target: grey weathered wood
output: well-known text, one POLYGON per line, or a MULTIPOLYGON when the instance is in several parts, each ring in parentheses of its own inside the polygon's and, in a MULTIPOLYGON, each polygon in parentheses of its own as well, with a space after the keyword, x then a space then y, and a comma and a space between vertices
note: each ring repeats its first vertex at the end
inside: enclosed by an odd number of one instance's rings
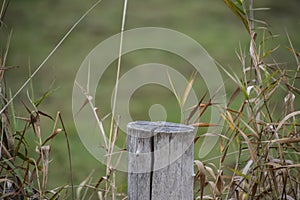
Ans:
POLYGON ((168 199, 177 200, 193 200, 193 165, 194 147, 193 143, 194 135, 194 128, 186 125, 167 122, 152 122, 138 121, 136 122, 132 122, 127 125, 128 174, 128 194, 129 200, 164 200, 168 199))

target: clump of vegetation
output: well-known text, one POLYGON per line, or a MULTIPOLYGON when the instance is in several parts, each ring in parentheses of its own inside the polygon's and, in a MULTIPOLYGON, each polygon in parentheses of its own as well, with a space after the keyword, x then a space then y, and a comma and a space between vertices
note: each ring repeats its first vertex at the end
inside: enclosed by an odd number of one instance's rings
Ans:
MULTIPOLYGON (((17 116, 12 99, 12 94, 6 84, 4 77, 7 70, 17 68, 17 66, 8 66, 6 62, 9 50, 10 40, 11 35, 9 35, 4 48, 0 53, 0 80, 1 102, 1 121, 0 162, 0 199, 49 199, 46 197, 51 197, 51 199, 66 198, 72 193, 59 194, 64 190, 73 190, 72 169, 70 151, 70 147, 67 134, 60 112, 58 112, 55 118, 39 110, 39 106, 53 90, 46 91, 39 99, 34 100, 34 96, 32 83, 30 78, 31 93, 28 97, 29 107, 23 103, 24 107, 28 113, 26 117, 17 116), (57 135, 62 133, 65 134, 68 153, 69 153, 70 175, 70 185, 62 186, 52 190, 47 190, 48 172, 48 168, 51 161, 50 156, 53 140, 57 135), (42 127, 41 120, 42 117, 48 118, 49 122, 53 124, 53 130, 49 133, 43 133, 41 127, 42 127), (38 141, 35 148, 34 154, 26 139, 28 135, 33 133, 38 141), (24 124, 23 129, 19 129, 18 124, 24 124), (20 121, 24 123, 17 123, 20 121)), ((4 25, 4 18, 10 1, 3 1, 1 8, 0 19, 0 28, 2 29, 4 25)), ((3 36, 1 38, 3 43, 4 41, 3 36)))
MULTIPOLYGON (((294 49, 291 41, 286 50, 292 54, 295 60, 294 65, 288 67, 275 59, 273 55, 279 47, 268 48, 268 42, 275 37, 269 29, 266 22, 254 18, 254 11, 263 9, 253 9, 253 1, 229 0, 223 1, 242 22, 249 34, 249 50, 245 51, 242 46, 237 54, 242 70, 242 75, 231 72, 225 67, 220 66, 224 72, 236 85, 236 90, 230 96, 223 118, 226 123, 219 141, 219 148, 220 156, 209 160, 195 160, 195 167, 197 171, 195 178, 195 199, 300 199, 300 156, 299 117, 300 111, 294 110, 297 106, 295 99, 299 97, 300 93, 297 83, 300 66, 299 61, 300 53, 294 49), (234 165, 228 165, 227 160, 235 154, 234 165), (211 160, 219 160, 218 164, 211 160)), ((24 117, 16 116, 13 101, 8 105, 12 95, 4 80, 5 71, 15 67, 7 65, 6 61, 10 42, 9 37, 3 51, 1 48, 0 57, 1 127, 0 156, 0 199, 91 199, 96 197, 100 199, 127 199, 125 192, 117 189, 116 182, 117 171, 111 167, 109 156, 105 176, 100 177, 96 182, 92 181, 92 174, 77 186, 74 185, 72 177, 72 165, 67 131, 59 111, 55 117, 50 116, 39 109, 40 104, 52 91, 48 91, 35 101, 33 88, 23 108, 29 113, 24 117), (59 186, 53 189, 47 188, 48 170, 53 139, 60 134, 64 134, 69 155, 70 177, 68 185, 59 186), (34 133, 38 141, 35 151, 30 150, 26 138, 30 131, 34 133), (41 120, 44 116, 53 126, 51 133, 42 133, 41 128, 41 120), (24 127, 20 130, 16 121, 24 121, 24 127)), ((108 154, 112 153, 118 133, 118 123, 111 122, 108 154)), ((211 104, 211 99, 207 103, 203 97, 192 112, 198 120, 211 104)), ((2 27, 4 18, 9 1, 3 1, 0 14, 0 28, 2 27)), ((210 126, 210 123, 198 123, 199 126, 210 126)), ((198 135, 194 142, 198 141, 198 135)))
POLYGON ((275 37, 269 29, 266 22, 254 19, 254 11, 263 9, 253 9, 253 0, 247 1, 238 1, 224 0, 226 4, 241 21, 249 33, 249 50, 245 51, 241 48, 237 54, 243 71, 240 77, 235 72, 230 72, 224 67, 220 67, 236 85, 236 91, 230 96, 225 113, 223 117, 226 123, 219 145, 221 156, 214 159, 219 159, 219 166, 207 161, 195 161, 198 171, 195 178, 196 184, 197 199, 300 199, 299 185, 300 163, 299 111, 294 110, 297 105, 295 99, 299 97, 300 91, 296 85, 300 68, 299 59, 300 54, 294 49, 291 40, 286 50, 291 52, 295 59, 293 66, 286 66, 291 63, 281 64, 274 58, 273 54, 279 47, 269 49, 267 43, 275 37), (235 166, 227 166, 226 161, 232 154, 236 154, 235 166), (237 150, 230 153, 229 149, 237 150))

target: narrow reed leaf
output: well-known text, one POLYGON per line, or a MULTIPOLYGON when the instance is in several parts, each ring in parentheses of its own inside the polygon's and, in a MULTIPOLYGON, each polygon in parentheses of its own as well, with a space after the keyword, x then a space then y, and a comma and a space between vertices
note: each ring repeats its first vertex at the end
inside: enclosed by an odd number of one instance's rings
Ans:
POLYGON ((248 32, 250 33, 248 21, 245 16, 245 12, 242 10, 240 9, 242 8, 237 7, 237 5, 230 0, 223 0, 227 6, 231 9, 234 14, 241 20, 245 27, 248 32))
POLYGON ((170 85, 174 94, 176 98, 178 103, 180 104, 178 105, 181 105, 181 101, 175 88, 172 80, 168 71, 167 70, 167 74, 170 85))
POLYGON ((263 53, 262 58, 265 58, 274 52, 279 49, 280 45, 278 45, 272 49, 270 49, 263 53))
POLYGON ((49 96, 55 92, 60 88, 58 87, 56 88, 47 90, 44 94, 35 101, 34 100, 34 105, 37 107, 49 96))
POLYGON ((185 104, 188 96, 192 88, 197 72, 195 71, 193 72, 188 84, 185 89, 182 97, 180 103, 181 103, 180 106, 182 109, 185 104))

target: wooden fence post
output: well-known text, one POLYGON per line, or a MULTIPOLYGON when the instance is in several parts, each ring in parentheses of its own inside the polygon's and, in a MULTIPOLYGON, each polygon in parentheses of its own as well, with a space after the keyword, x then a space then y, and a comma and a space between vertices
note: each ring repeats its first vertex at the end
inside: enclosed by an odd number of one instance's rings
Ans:
POLYGON ((193 176, 194 146, 193 142, 194 138, 194 127, 185 125, 167 122, 157 122, 135 121, 137 122, 132 122, 127 125, 128 174, 128 194, 129 200, 193 200, 193 176))

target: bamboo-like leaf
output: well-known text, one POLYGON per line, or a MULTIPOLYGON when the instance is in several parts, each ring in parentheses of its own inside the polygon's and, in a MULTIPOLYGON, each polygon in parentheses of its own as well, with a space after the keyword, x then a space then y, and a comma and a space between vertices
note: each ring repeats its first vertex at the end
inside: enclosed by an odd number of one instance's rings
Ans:
POLYGON ((56 88, 47 90, 38 100, 34 102, 34 105, 37 107, 49 96, 59 89, 59 87, 56 88))
POLYGON ((238 1, 233 2, 233 4, 235 7, 239 12, 240 13, 242 14, 240 15, 245 15, 246 14, 244 10, 243 9, 242 2, 240 0, 236 0, 238 1))
POLYGON ((234 14, 241 20, 245 27, 248 32, 250 33, 248 21, 243 15, 245 15, 245 13, 244 12, 240 12, 240 11, 239 7, 235 6, 237 5, 235 4, 230 0, 223 0, 227 6, 231 9, 234 14))
POLYGON ((262 58, 266 58, 268 56, 272 53, 276 51, 278 48, 279 50, 280 45, 278 45, 272 49, 270 49, 265 52, 264 53, 262 56, 262 58))
POLYGON ((219 65, 220 67, 232 81, 234 81, 243 93, 246 99, 248 100, 249 99, 249 95, 248 97, 247 92, 245 86, 240 80, 237 75, 233 72, 232 71, 233 75, 228 72, 223 66, 219 65))

